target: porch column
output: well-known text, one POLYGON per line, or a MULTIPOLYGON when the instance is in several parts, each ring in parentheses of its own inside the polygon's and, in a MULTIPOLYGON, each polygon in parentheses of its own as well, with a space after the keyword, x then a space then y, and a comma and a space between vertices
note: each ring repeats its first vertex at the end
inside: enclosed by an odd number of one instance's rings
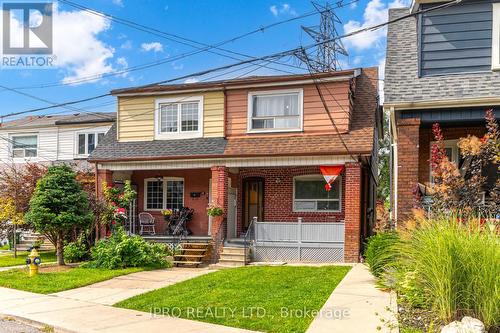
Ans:
POLYGON ((360 243, 361 233, 361 195, 362 177, 361 164, 357 162, 351 162, 345 164, 345 225, 344 248, 344 262, 359 262, 360 243))
POLYGON ((212 238, 216 237, 219 230, 220 225, 223 220, 227 216, 228 200, 228 169, 224 166, 215 166, 211 168, 212 176, 211 180, 212 184, 211 194, 212 202, 215 205, 222 207, 224 212, 222 218, 212 218, 211 232, 212 238))
POLYGON ((412 208, 414 207, 415 199, 413 192, 418 182, 419 166, 419 139, 420 119, 414 118, 412 119, 399 119, 397 123, 398 132, 397 153, 397 192, 395 193, 397 205, 396 210, 396 217, 398 224, 403 223, 412 216, 412 208))
MULTIPOLYGON (((95 189, 96 187, 96 195, 98 199, 102 199, 104 198, 103 189, 103 183, 106 182, 108 186, 113 185, 113 173, 111 170, 103 169, 98 169, 96 173, 95 180, 96 184, 95 189)), ((97 239, 104 238, 106 235, 106 228, 105 226, 101 226, 97 228, 96 229, 96 237, 97 239)))

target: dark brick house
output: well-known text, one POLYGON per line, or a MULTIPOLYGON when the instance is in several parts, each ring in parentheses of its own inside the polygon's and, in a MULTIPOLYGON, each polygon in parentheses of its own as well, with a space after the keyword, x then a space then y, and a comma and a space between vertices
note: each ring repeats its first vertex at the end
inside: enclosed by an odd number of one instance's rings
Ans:
MULTIPOLYGON (((401 20, 389 26, 387 40, 387 52, 384 96, 384 111, 390 114, 390 129, 392 141, 391 157, 392 165, 392 187, 391 196, 393 217, 400 222, 409 217, 415 202, 414 190, 417 183, 428 187, 431 183, 430 164, 430 150, 433 139, 431 128, 433 123, 439 123, 443 129, 448 157, 460 167, 461 163, 457 140, 468 135, 482 136, 485 132, 484 119, 485 110, 493 108, 498 119, 500 115, 500 1, 490 0, 477 1, 466 0, 452 6, 401 20)), ((392 9, 388 12, 391 20, 412 12, 440 5, 442 1, 414 0, 412 8, 392 9)), ((498 177, 497 172, 489 173, 490 184, 498 177)), ((489 193, 485 190, 486 200, 489 193)))
POLYGON ((175 238, 169 234, 161 213, 161 209, 178 209, 185 206, 195 209, 192 219, 187 225, 192 234, 184 239, 233 241, 245 236, 250 228, 255 228, 256 242, 262 250, 255 260, 339 261, 358 262, 363 237, 367 235, 374 219, 375 179, 377 172, 377 140, 380 134, 381 119, 378 106, 377 68, 367 68, 309 75, 254 77, 221 81, 124 89, 111 92, 118 98, 117 122, 90 157, 97 167, 97 187, 101 187, 103 181, 119 183, 129 179, 138 191, 136 212, 149 212, 155 219, 155 238, 167 241, 175 238), (329 192, 324 187, 326 183, 319 168, 341 166, 340 173, 329 192), (208 218, 206 208, 211 203, 224 208, 223 220, 208 218), (316 88, 322 92, 327 108, 323 104, 316 88), (339 132, 334 130, 328 111, 339 132), (252 225, 256 217, 259 226, 252 225))

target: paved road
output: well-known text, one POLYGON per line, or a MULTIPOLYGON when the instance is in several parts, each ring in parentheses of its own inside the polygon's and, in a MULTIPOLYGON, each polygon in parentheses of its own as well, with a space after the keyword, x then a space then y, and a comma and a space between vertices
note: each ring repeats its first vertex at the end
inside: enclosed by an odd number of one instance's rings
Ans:
POLYGON ((0 333, 42 333, 42 331, 38 328, 19 321, 11 317, 5 317, 1 319, 0 320, 0 333))

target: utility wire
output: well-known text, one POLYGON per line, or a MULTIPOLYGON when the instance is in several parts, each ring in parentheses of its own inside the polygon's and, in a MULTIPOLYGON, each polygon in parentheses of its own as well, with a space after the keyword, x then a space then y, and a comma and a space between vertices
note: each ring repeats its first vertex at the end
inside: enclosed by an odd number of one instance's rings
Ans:
MULTIPOLYGON (((322 13, 317 11, 313 11, 308 13, 270 24, 248 32, 214 44, 206 46, 206 49, 201 49, 184 53, 173 57, 169 57, 148 63, 134 66, 124 69, 107 73, 100 73, 74 80, 63 82, 56 82, 39 85, 15 87, 17 89, 36 89, 77 84, 92 81, 102 78, 125 74, 131 72, 145 69, 176 61, 205 51, 214 48, 230 43, 243 38, 260 32, 262 33, 271 28, 283 24, 322 13)), ((335 8, 340 8, 359 2, 359 0, 353 0, 348 2, 338 1, 335 8)), ((302 67, 284 63, 277 63, 281 65, 292 67, 299 69, 303 69, 302 67)), ((87 8, 95 15, 97 11, 87 8)), ((165 32, 161 32, 173 36, 177 35, 165 32)), ((206 45, 205 44, 194 41, 191 42, 206 45)), ((179 38, 183 39, 185 37, 177 36, 179 38)), ((70 5, 69 1, 64 2, 70 5)), ((107 15, 109 14, 99 13, 103 15, 107 15)), ((252 56, 244 55, 248 57, 252 56)))
MULTIPOLYGON (((261 60, 264 61, 279 59, 286 56, 293 55, 304 52, 305 50, 340 39, 350 37, 364 32, 377 30, 390 24, 421 14, 449 7, 463 1, 461 0, 455 0, 450 2, 414 12, 376 25, 358 30, 320 42, 311 44, 304 47, 299 47, 256 58, 249 59, 238 62, 190 74, 185 75, 168 80, 164 80, 133 88, 145 88, 153 86, 160 85, 196 76, 201 76, 216 71, 227 69, 261 60)), ((32 109, 8 114, 4 116, 4 118, 22 114, 36 112, 53 108, 76 104, 102 98, 107 96, 111 96, 111 93, 104 94, 66 102, 51 106, 32 109)))

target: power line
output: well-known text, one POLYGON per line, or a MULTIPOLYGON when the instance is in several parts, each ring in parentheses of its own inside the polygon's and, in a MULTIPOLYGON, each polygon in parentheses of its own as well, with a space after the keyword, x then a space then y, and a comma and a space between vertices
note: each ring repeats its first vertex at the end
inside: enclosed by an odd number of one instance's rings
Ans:
MULTIPOLYGON (((450 2, 414 12, 373 26, 357 30, 322 42, 314 43, 304 47, 299 47, 256 58, 249 59, 226 65, 174 78, 136 87, 134 88, 145 88, 153 86, 160 85, 196 76, 202 76, 212 72, 231 68, 245 64, 252 63, 256 61, 267 61, 280 58, 291 55, 303 54, 303 51, 315 47, 340 39, 350 37, 364 32, 377 30, 390 24, 424 13, 449 7, 463 1, 461 0, 455 0, 450 2)), ((53 108, 76 104, 101 98, 112 95, 109 93, 100 95, 62 103, 55 105, 46 107, 31 109, 5 115, 3 118, 22 114, 36 112, 53 108)))
MULTIPOLYGON (((271 28, 297 20, 309 17, 318 14, 318 11, 313 11, 308 13, 266 25, 242 34, 206 47, 206 49, 201 49, 184 53, 173 57, 169 57, 148 63, 134 66, 124 69, 107 73, 100 73, 74 80, 68 81, 62 83, 58 81, 56 82, 43 84, 35 86, 28 86, 14 87, 18 89, 36 89, 53 87, 83 83, 89 81, 93 81, 100 78, 122 75, 131 72, 145 69, 176 61, 187 57, 193 55, 203 52, 212 48, 218 47, 238 40, 260 32, 262 33, 271 28)), ((337 2, 336 8, 340 8, 359 2, 359 0, 354 0, 347 2, 342 1, 337 2)), ((295 66, 285 63, 277 63, 281 65, 294 67, 298 69, 304 69, 299 66, 295 66)))

